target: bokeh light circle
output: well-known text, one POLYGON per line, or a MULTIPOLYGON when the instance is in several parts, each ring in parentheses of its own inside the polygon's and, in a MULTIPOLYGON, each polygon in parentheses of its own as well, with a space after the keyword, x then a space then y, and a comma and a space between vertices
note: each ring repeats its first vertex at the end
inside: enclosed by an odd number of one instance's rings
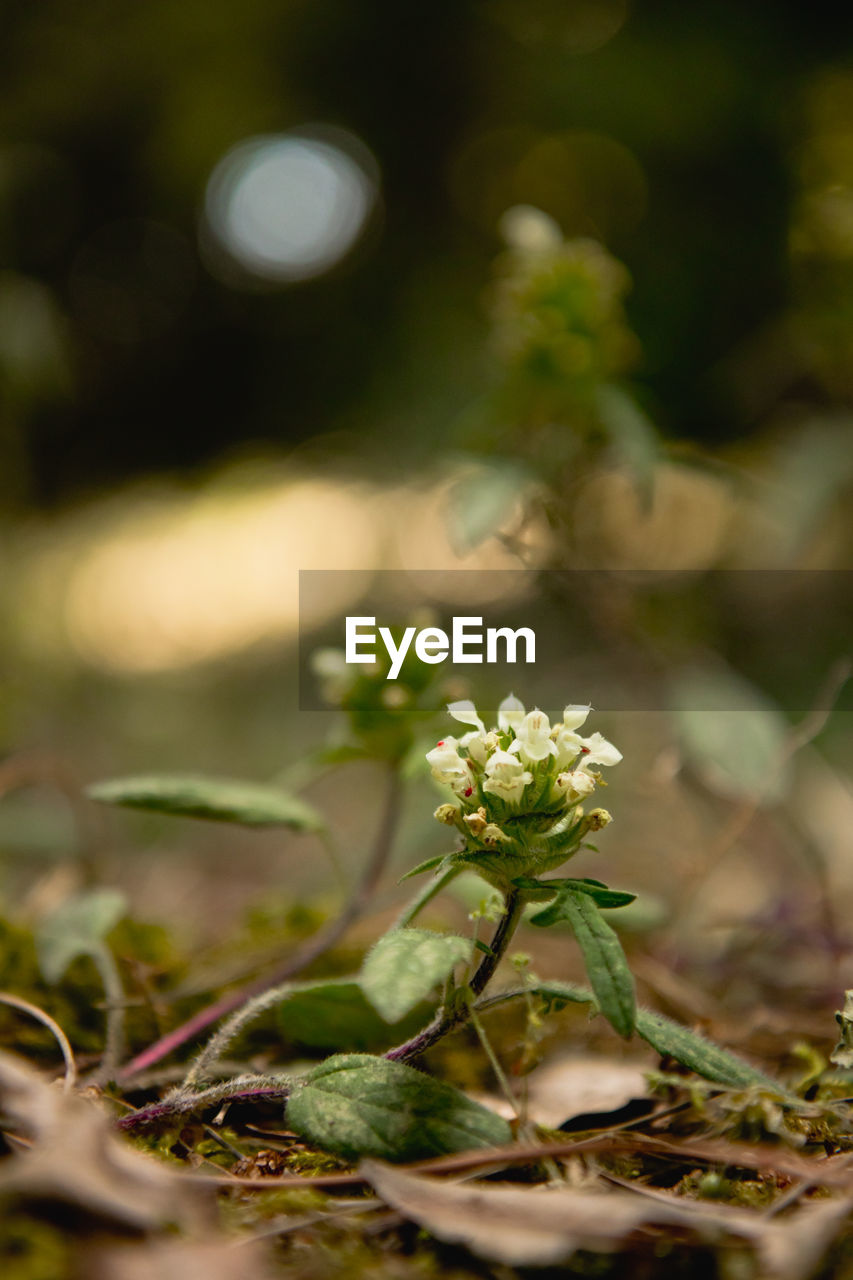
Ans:
POLYGON ((356 138, 344 130, 319 129, 253 137, 232 148, 217 164, 207 184, 204 212, 207 231, 230 262, 255 278, 284 283, 310 279, 329 271, 353 249, 369 222, 378 197, 378 170, 370 151, 356 138))

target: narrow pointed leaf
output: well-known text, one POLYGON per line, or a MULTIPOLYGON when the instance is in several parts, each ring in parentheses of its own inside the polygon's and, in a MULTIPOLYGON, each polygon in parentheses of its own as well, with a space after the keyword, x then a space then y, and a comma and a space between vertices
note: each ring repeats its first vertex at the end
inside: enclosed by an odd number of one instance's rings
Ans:
MULTIPOLYGON (((708 1080, 733 1088, 762 1087, 778 1094, 784 1092, 780 1084, 737 1055, 712 1041, 655 1011, 639 1007, 636 1014, 636 1032, 660 1054, 669 1056, 708 1080)), ((536 980, 527 988, 528 992, 538 995, 554 1008, 560 1008, 569 1003, 597 1004, 592 990, 575 984, 551 980, 536 980)), ((478 1008, 485 1010, 503 1003, 505 999, 521 998, 525 992, 513 992, 504 997, 497 995, 478 1002, 478 1008)))
POLYGON ((286 826, 303 831, 320 831, 325 825, 319 814, 304 801, 274 786, 188 774, 140 775, 102 782, 87 788, 87 796, 97 802, 181 816, 233 823, 255 827, 286 826))
POLYGON ((441 866, 449 855, 441 854, 427 859, 408 871, 399 879, 398 883, 402 883, 407 880, 427 871, 437 869, 441 866))
POLYGON ((571 925, 582 951, 587 972, 600 1010, 619 1034, 626 1038, 630 1037, 635 1025, 636 1003, 633 979, 617 935, 601 915, 598 906, 588 893, 573 887, 563 886, 555 901, 531 918, 531 923, 545 928, 565 919, 571 925))
POLYGON ((625 891, 611 890, 601 882, 590 879, 558 879, 541 881, 533 879, 520 878, 512 882, 519 887, 532 891, 549 890, 555 894, 567 889, 587 894, 600 908, 609 910, 625 906, 636 900, 636 895, 625 891))
POLYGON ((317 1067, 294 1090, 287 1105, 286 1122, 292 1130, 322 1148, 351 1159, 366 1155, 390 1161, 408 1161, 449 1153, 496 1145, 512 1140, 508 1123, 455 1089, 401 1063, 367 1055, 336 1055, 317 1067))
POLYGON ((379 1014, 389 1023, 396 1023, 443 981, 457 963, 471 957, 472 941, 453 935, 442 935, 426 930, 405 928, 393 931, 379 940, 365 960, 360 980, 364 994, 379 1014))
POLYGON ((782 1089, 781 1085, 741 1058, 704 1037, 654 1011, 639 1009, 637 1015, 636 1032, 661 1055, 668 1055, 705 1078, 733 1088, 744 1088, 757 1085, 779 1093, 782 1089))

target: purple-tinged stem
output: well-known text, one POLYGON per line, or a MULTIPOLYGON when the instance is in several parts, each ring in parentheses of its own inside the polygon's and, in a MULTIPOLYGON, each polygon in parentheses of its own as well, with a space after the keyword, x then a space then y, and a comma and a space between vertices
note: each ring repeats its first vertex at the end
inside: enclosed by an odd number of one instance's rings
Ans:
POLYGON ((204 1029, 235 1010, 252 997, 297 975, 335 945, 364 910, 373 895, 388 861, 400 816, 402 793, 398 768, 393 764, 389 770, 381 822, 375 838, 373 850, 361 880, 338 916, 329 922, 274 971, 238 990, 227 994, 195 1014, 187 1021, 167 1033, 123 1066, 117 1074, 117 1081, 125 1082, 138 1073, 153 1066, 204 1029))
POLYGON ((233 1093, 223 1089, 210 1090, 196 1094, 188 1094, 163 1100, 138 1109, 123 1116, 117 1122, 117 1128, 126 1132, 134 1132, 155 1126, 161 1122, 171 1120, 182 1115, 187 1115, 205 1107, 227 1102, 231 1103, 287 1100, 290 1091, 286 1085, 268 1085, 249 1086, 245 1083, 234 1086, 233 1093))

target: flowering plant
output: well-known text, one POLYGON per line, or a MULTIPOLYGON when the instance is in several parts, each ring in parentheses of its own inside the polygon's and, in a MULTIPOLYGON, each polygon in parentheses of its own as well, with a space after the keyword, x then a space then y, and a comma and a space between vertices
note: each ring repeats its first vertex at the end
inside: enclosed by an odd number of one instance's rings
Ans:
POLYGON ((537 708, 529 712, 512 694, 498 708, 497 726, 488 731, 470 700, 448 705, 450 716, 471 728, 460 738, 446 736, 426 756, 435 780, 452 788, 458 802, 441 804, 434 815, 442 823, 456 827, 465 839, 464 848, 440 861, 446 865, 471 867, 498 889, 506 890, 521 877, 534 876, 562 865, 581 848, 586 835, 609 824, 612 816, 602 807, 586 812, 580 804, 605 782, 594 766, 615 766, 622 754, 598 732, 585 739, 578 732, 592 709, 586 705, 566 705, 562 719, 552 726, 547 715, 537 708))
MULTIPOLYGON (((121 1073, 124 1077, 159 1059, 220 1014, 230 1013, 190 1066, 182 1084, 161 1100, 122 1117, 121 1127, 134 1130, 180 1118, 229 1099, 287 1099, 286 1124, 295 1133, 324 1149, 352 1158, 411 1159, 509 1142, 513 1132, 503 1119, 451 1087, 411 1068, 427 1050, 466 1022, 475 1029, 509 1098, 512 1094, 480 1021, 483 1012, 522 999, 528 1007, 528 1032, 519 1066, 527 1069, 535 1057, 542 1012, 573 1002, 591 1005, 626 1039, 635 1031, 659 1051, 726 1085, 771 1084, 754 1068, 658 1014, 637 1008, 633 978, 617 935, 601 911, 626 906, 634 897, 595 880, 544 876, 585 847, 586 836, 611 822, 606 810, 583 805, 604 782, 599 769, 617 764, 622 756, 601 734, 580 735, 591 708, 569 704, 555 725, 538 707, 529 712, 512 694, 500 706, 495 727, 487 728, 471 701, 452 702, 447 709, 466 732, 442 739, 426 756, 435 777, 454 797, 436 810, 436 817, 457 832, 457 847, 408 873, 434 871, 432 878, 366 956, 356 976, 293 983, 292 976, 342 934, 372 892, 384 864, 399 807, 401 734, 381 718, 384 705, 364 674, 348 689, 355 735, 366 751, 383 752, 387 770, 387 807, 364 879, 341 913, 283 971, 287 981, 224 997, 141 1053, 121 1073), (299 1077, 251 1073, 215 1082, 224 1050, 260 1013, 277 1007, 286 1028, 300 1008, 317 1024, 324 1046, 333 1027, 338 1052, 299 1077), (540 979, 524 968, 522 986, 486 994, 522 918, 533 927, 570 926, 589 976, 589 988, 557 979, 540 979), (473 936, 464 937, 411 926, 425 905, 460 872, 473 869, 500 894, 500 905, 474 913, 473 936), (351 1052, 353 1027, 383 1053, 351 1052), (495 923, 487 943, 477 935, 483 915, 495 923)), ((317 831, 318 816, 295 798, 268 787, 200 779, 146 777, 101 785, 98 799, 257 825, 275 822, 317 831)))

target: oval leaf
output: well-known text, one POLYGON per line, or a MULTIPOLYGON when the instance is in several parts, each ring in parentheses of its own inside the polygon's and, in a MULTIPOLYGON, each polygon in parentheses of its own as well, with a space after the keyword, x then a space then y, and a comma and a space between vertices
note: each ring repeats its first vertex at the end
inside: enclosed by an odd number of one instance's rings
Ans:
POLYGON ((598 907, 588 893, 563 885, 554 902, 531 918, 531 923, 544 928, 565 919, 571 925, 582 951, 587 972, 600 1010, 619 1034, 626 1038, 630 1037, 635 1025, 636 1003, 633 979, 617 935, 601 915, 598 907))
POLYGON ((47 981, 51 983, 58 982, 70 964, 81 955, 90 955, 100 950, 105 936, 118 922, 126 912, 126 897, 119 890, 103 888, 82 893, 67 900, 40 923, 35 932, 34 938, 40 967, 47 981))
POLYGON ((344 1051, 381 1051, 390 1047, 407 1034, 413 1034, 430 1018, 431 1008, 426 1004, 412 1012, 401 1027, 392 1029, 367 1000, 357 980, 338 979, 295 990, 284 999, 278 1010, 278 1019, 282 1032, 290 1042, 308 1048, 344 1051))
POLYGON ((443 935, 425 930, 407 928, 394 930, 379 940, 366 958, 360 978, 362 990, 377 1012, 389 1023, 396 1023, 429 994, 435 986, 445 979, 457 963, 470 957, 472 944, 469 940, 453 935, 443 935))
POLYGON ((510 1142, 512 1133, 506 1121, 458 1091, 404 1064, 368 1055, 336 1055, 317 1067, 295 1090, 287 1105, 286 1122, 296 1133, 328 1151, 353 1159, 365 1155, 391 1161, 407 1161, 510 1142))
POLYGON ((143 775, 117 779, 96 784, 86 789, 89 798, 98 802, 163 813, 257 827, 286 826, 303 831, 320 831, 324 825, 320 815, 304 801, 273 786, 187 774, 143 775))

